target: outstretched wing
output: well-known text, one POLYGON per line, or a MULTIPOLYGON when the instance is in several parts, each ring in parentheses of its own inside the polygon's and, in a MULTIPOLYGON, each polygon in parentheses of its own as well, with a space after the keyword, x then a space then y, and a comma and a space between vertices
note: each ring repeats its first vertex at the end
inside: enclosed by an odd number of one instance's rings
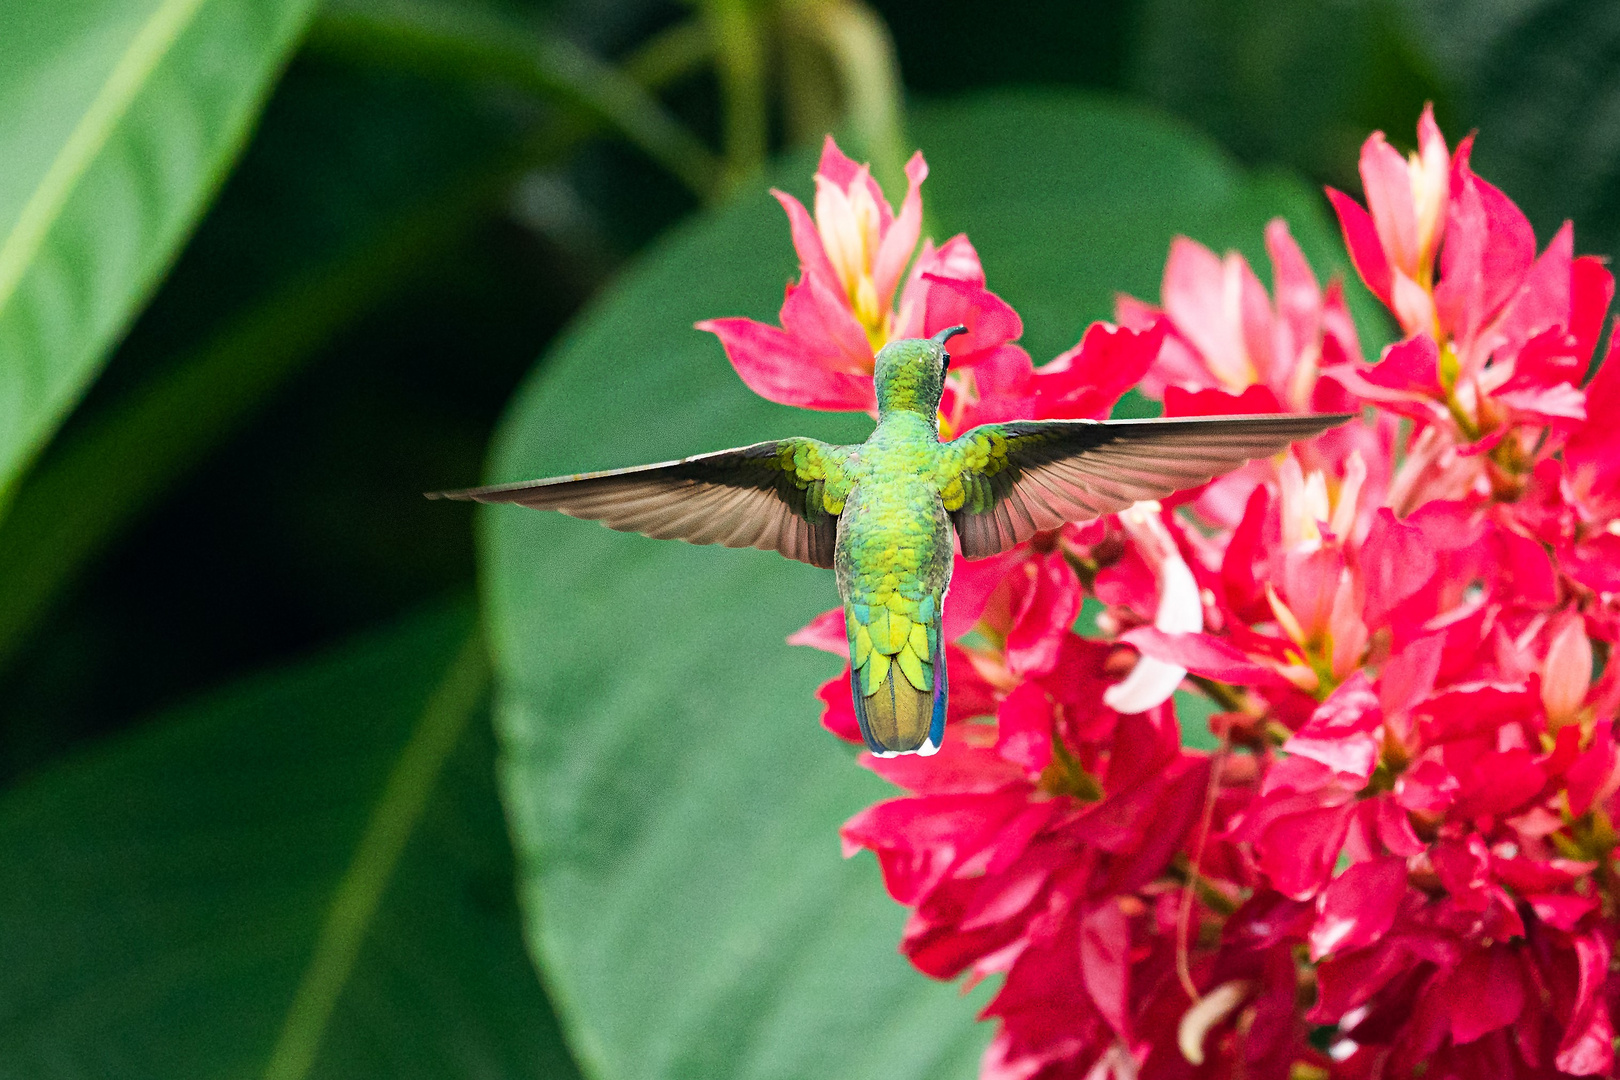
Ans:
POLYGON ((849 488, 843 464, 846 449, 803 438, 792 438, 699 455, 671 462, 458 491, 430 493, 428 497, 516 504, 596 520, 615 530, 639 532, 654 538, 770 550, 819 567, 832 567, 837 521, 849 488))
POLYGON ((1294 441, 1309 438, 1350 418, 1350 414, 1278 415, 1114 421, 1067 420, 1006 422, 975 427, 947 445, 957 453, 949 461, 956 475, 942 487, 943 503, 952 516, 964 556, 975 559, 1003 551, 1041 531, 1123 510, 1136 501, 1159 498, 1204 483, 1253 459, 1277 453, 1294 441))

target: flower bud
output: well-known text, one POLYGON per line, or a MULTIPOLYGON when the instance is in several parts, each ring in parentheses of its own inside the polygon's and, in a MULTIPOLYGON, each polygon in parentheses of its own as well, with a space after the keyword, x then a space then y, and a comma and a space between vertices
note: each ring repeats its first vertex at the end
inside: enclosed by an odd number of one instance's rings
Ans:
POLYGON ((1583 705, 1591 682, 1593 659, 1591 643, 1587 635, 1583 617, 1573 613, 1553 632, 1544 665, 1541 684, 1541 697, 1551 725, 1556 728, 1574 719, 1583 705))

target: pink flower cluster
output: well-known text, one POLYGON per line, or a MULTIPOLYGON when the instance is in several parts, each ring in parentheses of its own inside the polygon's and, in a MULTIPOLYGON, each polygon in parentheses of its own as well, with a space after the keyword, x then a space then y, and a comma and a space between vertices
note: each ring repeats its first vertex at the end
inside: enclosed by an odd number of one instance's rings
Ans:
MULTIPOLYGON (((937 757, 860 760, 908 793, 862 811, 842 829, 846 851, 874 851, 891 897, 912 909, 900 950, 935 979, 1001 980, 985 1015, 1000 1022, 982 1065, 986 1080, 1124 1077, 1448 1078, 1611 1075, 1620 979, 1611 975, 1620 916, 1613 819, 1620 810, 1620 665, 1610 664, 1620 618, 1620 362, 1588 376, 1614 286, 1600 260, 1575 256, 1567 224, 1538 256, 1530 225, 1510 199, 1471 171, 1469 140, 1451 152, 1427 111, 1409 159, 1373 134, 1360 156, 1367 207, 1330 190, 1355 268, 1407 335, 1368 364, 1336 282, 1323 289, 1281 220, 1267 228, 1271 294, 1244 260, 1179 238, 1171 247, 1160 307, 1121 297, 1115 325, 1095 324, 1075 349, 1036 369, 1017 345, 1018 317, 993 293, 963 236, 916 256, 925 165, 914 158, 903 210, 895 215, 867 174, 828 143, 817 179, 816 217, 784 195, 804 275, 788 292, 780 329, 734 319, 710 323, 748 384, 776 400, 825 408, 870 408, 871 351, 887 340, 962 322, 941 419, 948 431, 1010 417, 1099 417, 1137 383, 1172 415, 1351 410, 1361 419, 1181 497, 1045 535, 992 560, 958 562, 946 616, 952 696, 946 743, 937 757), (1212 700, 1213 754, 1183 747, 1177 689, 1212 700), (1095 629, 1074 630, 1085 598, 1098 602, 1095 629)), ((826 727, 858 743, 844 672, 821 689, 826 727)), ((791 640, 843 654, 842 617, 830 611, 791 640)))

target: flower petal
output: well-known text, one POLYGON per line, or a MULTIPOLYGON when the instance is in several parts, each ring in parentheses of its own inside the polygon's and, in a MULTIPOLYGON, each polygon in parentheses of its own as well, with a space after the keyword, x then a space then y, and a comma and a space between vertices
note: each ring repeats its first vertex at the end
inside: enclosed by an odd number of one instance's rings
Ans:
POLYGON ((871 378, 828 369, 806 351, 800 342, 782 329, 744 318, 723 318, 698 322, 695 327, 718 335, 730 361, 747 386, 762 397, 781 404, 833 411, 873 411, 876 405, 871 378))
POLYGON ((872 275, 880 306, 885 310, 891 307, 897 286, 915 250, 920 234, 922 218, 922 204, 920 186, 928 174, 928 166, 919 150, 914 154, 905 167, 908 188, 899 213, 885 231, 872 265, 872 275))
POLYGON ((1310 954, 1314 963, 1331 954, 1345 952, 1372 944, 1384 935, 1393 924, 1399 904, 1407 890, 1407 872, 1404 858, 1380 857, 1352 865, 1330 883, 1317 900, 1318 915, 1309 935, 1310 954))
POLYGON ((1346 244, 1354 264, 1363 282, 1374 295, 1387 306, 1391 301, 1391 268, 1372 218, 1367 211, 1346 194, 1327 186, 1326 192, 1339 219, 1346 244))

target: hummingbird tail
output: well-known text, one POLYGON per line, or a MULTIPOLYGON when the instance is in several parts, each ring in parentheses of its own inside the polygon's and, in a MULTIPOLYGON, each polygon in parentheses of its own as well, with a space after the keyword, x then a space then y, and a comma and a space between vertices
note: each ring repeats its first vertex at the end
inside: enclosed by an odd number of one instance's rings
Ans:
POLYGON ((864 740, 869 750, 876 756, 887 757, 911 753, 927 756, 938 752, 943 740, 948 692, 942 635, 937 632, 928 635, 933 639, 929 657, 923 666, 931 671, 931 689, 918 689, 896 663, 890 665, 886 676, 871 694, 862 694, 861 669, 852 669, 852 693, 855 711, 864 740))

